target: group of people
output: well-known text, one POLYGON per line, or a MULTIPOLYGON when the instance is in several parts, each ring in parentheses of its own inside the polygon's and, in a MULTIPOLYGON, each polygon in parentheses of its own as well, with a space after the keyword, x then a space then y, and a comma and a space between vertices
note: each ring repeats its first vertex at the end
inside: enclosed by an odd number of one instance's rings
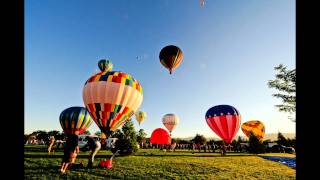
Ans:
MULTIPOLYGON (((238 147, 234 147, 230 144, 226 145, 224 144, 220 145, 214 144, 194 144, 196 143, 190 144, 178 144, 174 143, 170 145, 161 145, 153 144, 149 146, 149 148, 156 149, 159 149, 165 151, 175 151, 176 149, 183 150, 188 150, 194 152, 198 150, 200 153, 203 149, 203 152, 215 152, 217 151, 221 153, 221 155, 225 155, 227 151, 237 150, 239 151, 238 147)), ((145 148, 148 148, 146 145, 145 148)))
MULTIPOLYGON (((80 152, 80 150, 78 144, 78 135, 76 134, 72 135, 69 135, 67 138, 66 143, 64 149, 64 153, 62 162, 61 166, 60 171, 62 174, 66 173, 67 170, 70 169, 71 166, 75 165, 75 161, 77 156, 80 152)), ((97 140, 92 137, 88 136, 87 138, 86 136, 87 143, 84 148, 87 147, 89 147, 89 149, 91 152, 89 156, 87 168, 91 168, 93 167, 94 159, 95 155, 98 153, 101 148, 101 144, 99 140, 97 140)))

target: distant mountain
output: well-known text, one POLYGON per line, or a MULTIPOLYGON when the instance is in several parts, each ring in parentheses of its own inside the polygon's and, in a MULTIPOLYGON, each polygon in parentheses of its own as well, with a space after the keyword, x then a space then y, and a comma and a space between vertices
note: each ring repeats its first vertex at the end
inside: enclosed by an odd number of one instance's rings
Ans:
MULTIPOLYGON (((277 140, 278 134, 279 133, 267 133, 269 134, 265 134, 264 140, 266 140, 270 139, 272 141, 277 140)), ((292 139, 296 137, 296 134, 294 133, 281 133, 285 136, 284 137, 292 139)), ((184 138, 179 137, 177 138, 184 140, 190 140, 194 138, 194 136, 192 137, 182 137, 184 138)), ((212 139, 217 140, 221 140, 220 138, 216 137, 206 137, 207 140, 212 139)), ((244 139, 249 139, 245 136, 240 136, 240 137, 244 139)), ((239 136, 237 136, 236 135, 235 139, 238 139, 239 136)))

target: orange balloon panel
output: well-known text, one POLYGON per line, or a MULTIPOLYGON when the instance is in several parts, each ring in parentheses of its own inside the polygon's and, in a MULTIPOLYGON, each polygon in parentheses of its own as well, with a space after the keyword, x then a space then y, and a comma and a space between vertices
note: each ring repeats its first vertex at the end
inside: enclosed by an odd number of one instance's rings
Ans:
POLYGON ((250 121, 248 121, 242 124, 241 128, 244 134, 248 137, 250 136, 250 132, 252 132, 259 140, 263 139, 263 138, 265 134, 265 128, 264 124, 260 121, 254 120, 250 121))

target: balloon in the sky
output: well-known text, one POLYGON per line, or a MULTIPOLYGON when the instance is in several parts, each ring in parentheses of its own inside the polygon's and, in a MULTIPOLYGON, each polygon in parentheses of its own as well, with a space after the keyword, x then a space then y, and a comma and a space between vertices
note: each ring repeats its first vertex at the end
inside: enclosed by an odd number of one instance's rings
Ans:
POLYGON ((171 133, 175 127, 176 127, 180 120, 178 116, 174 114, 167 114, 163 116, 162 121, 165 127, 169 130, 171 136, 171 133))
POLYGON ((265 134, 265 128, 264 124, 260 121, 256 120, 250 120, 252 121, 248 121, 242 124, 241 128, 244 134, 248 137, 250 136, 250 132, 252 132, 254 136, 255 136, 260 140, 262 140, 265 134))
POLYGON ((99 62, 99 67, 101 67, 102 71, 94 75, 87 80, 84 86, 83 93, 83 99, 84 103, 95 122, 101 130, 108 138, 111 134, 114 131, 124 124, 134 113, 140 106, 143 99, 143 95, 142 88, 139 82, 130 75, 123 72, 114 71, 110 71, 111 69, 108 64, 112 64, 111 62, 107 63, 107 61, 99 62), (106 65, 101 65, 100 63, 106 62, 106 65))
POLYGON ((78 135, 83 134, 92 123, 93 122, 92 118, 86 108, 82 107, 70 107, 61 112, 59 120, 60 120, 60 124, 65 134, 74 134, 78 135))
POLYGON ((110 60, 102 59, 98 62, 98 66, 101 71, 111 71, 113 67, 113 65, 111 61, 110 60))
POLYGON ((206 120, 207 123, 212 130, 221 138, 222 138, 225 143, 231 143, 233 139, 237 133, 240 127, 241 123, 241 116, 239 112, 234 107, 227 105, 218 105, 213 107, 212 107, 207 111, 205 116, 206 120))
POLYGON ((173 70, 177 68, 181 63, 183 59, 183 54, 180 48, 176 46, 172 45, 171 45, 164 47, 160 52, 159 57, 160 61, 163 66, 169 70, 170 74, 171 74, 173 70))
POLYGON ((154 130, 151 135, 150 139, 150 143, 153 144, 171 144, 171 138, 168 132, 165 130, 161 128, 158 128, 154 130))
POLYGON ((140 111, 139 111, 135 113, 136 120, 138 121, 139 125, 144 121, 147 116, 146 112, 140 111))
POLYGON ((200 1, 200 5, 203 7, 205 4, 205 0, 198 0, 200 1))

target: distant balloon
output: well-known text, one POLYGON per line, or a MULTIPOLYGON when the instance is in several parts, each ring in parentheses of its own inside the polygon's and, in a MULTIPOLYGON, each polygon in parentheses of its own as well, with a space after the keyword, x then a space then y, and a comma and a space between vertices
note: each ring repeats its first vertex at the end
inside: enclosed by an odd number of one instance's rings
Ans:
POLYGON ((207 123, 212 130, 221 138, 222 138, 225 143, 231 143, 233 139, 237 133, 240 127, 241 123, 241 116, 239 112, 234 107, 227 105, 220 105, 212 107, 206 112, 205 118, 207 123))
POLYGON ((153 144, 171 144, 171 137, 170 137, 168 132, 165 130, 161 128, 158 128, 154 130, 151 135, 150 139, 150 143, 153 144))
POLYGON ((111 71, 113 67, 113 65, 111 61, 110 60, 102 59, 98 62, 98 66, 99 68, 102 72, 107 71, 111 71))
POLYGON ((78 135, 83 134, 92 123, 93 122, 92 118, 86 108, 82 107, 70 107, 61 112, 59 119, 60 120, 60 124, 65 134, 74 134, 78 135))
POLYGON ((255 136, 260 140, 262 140, 264 138, 265 132, 265 128, 264 124, 260 121, 256 120, 251 120, 253 121, 248 121, 242 124, 241 128, 244 134, 248 137, 250 136, 250 132, 252 132, 254 136, 255 136))
POLYGON ((167 114, 163 116, 162 121, 165 127, 169 130, 171 136, 171 133, 173 130, 178 124, 180 120, 178 116, 174 114, 167 114))
POLYGON ((83 90, 83 99, 84 103, 87 108, 93 119, 100 129, 108 138, 112 132, 116 130, 124 124, 127 120, 131 118, 135 111, 139 108, 141 104, 143 99, 143 95, 142 88, 139 82, 130 75, 123 72, 112 71, 112 65, 111 61, 100 60, 98 64, 100 69, 103 71, 96 74, 89 78, 85 83, 83 90))
POLYGON ((160 51, 160 52, 159 56, 161 64, 166 68, 169 70, 170 74, 172 74, 172 71, 178 67, 179 67, 183 59, 183 54, 180 48, 176 46, 172 45, 170 45, 165 47, 160 51))
POLYGON ((136 119, 139 124, 139 125, 144 121, 147 116, 146 112, 140 111, 136 112, 135 115, 136 119))
POLYGON ((200 1, 200 5, 203 7, 205 4, 205 0, 198 0, 200 1))

